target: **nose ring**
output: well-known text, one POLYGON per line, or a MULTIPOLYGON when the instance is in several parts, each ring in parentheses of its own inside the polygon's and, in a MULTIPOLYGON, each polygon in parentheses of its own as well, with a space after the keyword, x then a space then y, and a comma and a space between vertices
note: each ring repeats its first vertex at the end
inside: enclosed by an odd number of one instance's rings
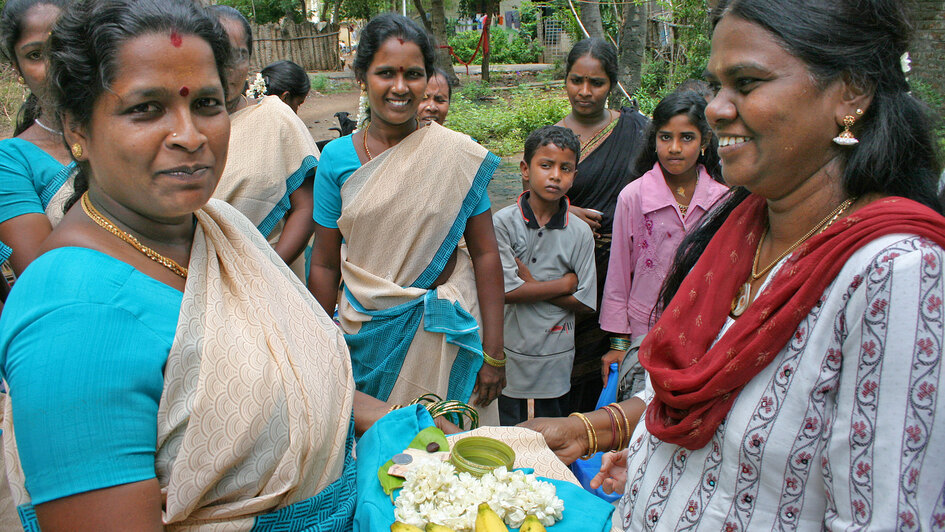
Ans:
POLYGON ((176 137, 179 135, 176 133, 172 133, 171 137, 172 135, 172 137, 176 137))

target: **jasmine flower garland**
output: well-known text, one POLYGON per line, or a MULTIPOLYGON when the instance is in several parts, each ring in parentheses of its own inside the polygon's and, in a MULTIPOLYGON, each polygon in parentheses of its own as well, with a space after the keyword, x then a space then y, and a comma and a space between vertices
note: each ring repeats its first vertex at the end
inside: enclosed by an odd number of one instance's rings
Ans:
POLYGON ((527 515, 535 515, 544 526, 551 526, 563 517, 564 502, 555 495, 555 487, 550 483, 537 480, 534 475, 527 475, 520 471, 508 471, 503 466, 479 478, 464 472, 457 475, 453 466, 445 462, 423 464, 408 472, 405 479, 405 483, 395 503, 395 516, 398 521, 423 528, 429 522, 451 527, 458 532, 473 530, 479 503, 486 502, 511 528, 519 528, 527 515))
POLYGON ((266 95, 267 87, 266 83, 263 77, 260 73, 257 73, 253 81, 249 86, 245 94, 247 98, 258 98, 266 95))

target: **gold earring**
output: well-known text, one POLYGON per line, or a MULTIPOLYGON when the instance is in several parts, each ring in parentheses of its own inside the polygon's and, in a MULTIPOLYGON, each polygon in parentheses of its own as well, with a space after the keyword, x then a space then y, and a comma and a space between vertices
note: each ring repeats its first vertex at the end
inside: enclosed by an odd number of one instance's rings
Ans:
POLYGON ((18 76, 17 80, 20 85, 25 84, 25 80, 22 76, 18 76))
POLYGON ((81 145, 78 143, 74 143, 71 147, 71 152, 74 158, 77 159, 81 158, 83 154, 83 150, 81 145))
POLYGON ((844 130, 837 136, 833 138, 833 142, 841 146, 853 146, 859 143, 859 141, 852 133, 851 128, 857 119, 852 115, 846 115, 843 119, 844 130))
POLYGON ((704 145, 701 149, 701 155, 704 156, 705 156, 705 149, 706 149, 704 145))

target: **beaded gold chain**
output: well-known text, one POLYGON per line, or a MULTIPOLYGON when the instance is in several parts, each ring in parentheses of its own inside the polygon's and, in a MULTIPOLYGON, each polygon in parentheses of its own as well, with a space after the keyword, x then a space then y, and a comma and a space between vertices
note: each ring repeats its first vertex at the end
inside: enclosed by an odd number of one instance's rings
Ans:
POLYGON ((88 192, 85 192, 81 199, 81 204, 84 211, 91 219, 104 229, 131 245, 140 252, 154 261, 166 267, 179 276, 186 279, 188 274, 188 269, 182 266, 175 261, 167 257, 140 243, 136 237, 126 232, 119 228, 107 218, 100 213, 91 203, 88 192))

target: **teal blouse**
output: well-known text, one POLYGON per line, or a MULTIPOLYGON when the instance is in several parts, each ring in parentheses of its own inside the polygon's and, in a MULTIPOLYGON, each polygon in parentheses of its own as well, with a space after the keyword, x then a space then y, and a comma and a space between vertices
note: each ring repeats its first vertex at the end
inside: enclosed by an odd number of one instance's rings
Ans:
POLYGON ((15 437, 33 505, 84 492, 154 478, 157 435, 157 412, 163 388, 163 371, 175 334, 183 294, 112 257, 88 248, 57 248, 40 256, 25 270, 10 293, 0 320, 0 374, 8 382, 16 428, 15 437))

